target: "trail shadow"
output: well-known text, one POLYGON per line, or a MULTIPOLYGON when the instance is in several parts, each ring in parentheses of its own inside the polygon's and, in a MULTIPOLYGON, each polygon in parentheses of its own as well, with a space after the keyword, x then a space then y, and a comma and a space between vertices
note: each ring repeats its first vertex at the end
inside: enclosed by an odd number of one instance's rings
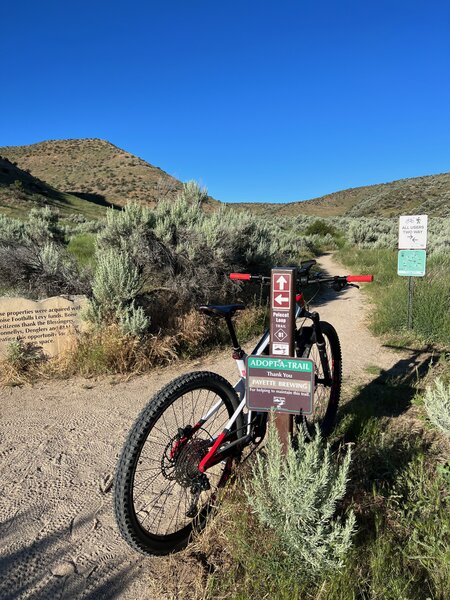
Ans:
POLYGON ((365 385, 361 387, 353 398, 343 406, 339 413, 341 420, 352 416, 352 423, 347 428, 345 434, 345 442, 355 442, 370 420, 374 418, 391 417, 397 417, 406 411, 411 405, 411 401, 417 392, 417 384, 427 372, 434 357, 427 352, 417 351, 411 353, 408 357, 399 359, 394 365, 387 370, 380 370, 379 375, 365 385))
MULTIPOLYGON (((8 544, 2 538, 2 548, 0 552, 0 600, 14 600, 20 597, 37 599, 58 598, 70 599, 79 598, 94 600, 121 597, 136 577, 144 559, 137 556, 130 557, 120 551, 120 546, 115 550, 100 548, 95 556, 87 555, 70 537, 94 519, 94 513, 88 513, 78 518, 73 528, 67 526, 53 527, 51 531, 41 535, 35 540, 23 543, 17 534, 16 539, 8 544)), ((2 533, 11 529, 18 518, 21 523, 32 518, 30 509, 4 521, 1 525, 2 533)))
POLYGON ((106 197, 100 194, 94 193, 86 193, 70 191, 66 193, 84 200, 86 200, 97 205, 105 207, 111 207, 120 210, 122 207, 106 199, 106 197))
POLYGON ((339 411, 334 444, 336 448, 343 443, 351 443, 354 447, 353 458, 350 471, 349 492, 364 517, 361 524, 362 535, 375 535, 376 531, 375 523, 376 515, 380 507, 376 504, 384 497, 390 495, 392 485, 401 472, 405 470, 417 456, 426 452, 431 444, 423 435, 420 423, 411 428, 412 420, 398 420, 411 406, 411 402, 420 387, 420 380, 427 372, 433 357, 429 353, 417 351, 406 358, 399 359, 389 370, 383 370, 369 383, 359 388, 353 398, 342 406, 339 411))

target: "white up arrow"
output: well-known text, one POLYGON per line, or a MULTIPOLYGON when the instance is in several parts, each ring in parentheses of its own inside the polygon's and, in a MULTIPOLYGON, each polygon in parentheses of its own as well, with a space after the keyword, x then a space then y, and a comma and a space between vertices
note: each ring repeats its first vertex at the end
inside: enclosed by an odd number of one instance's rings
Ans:
POLYGON ((275 296, 275 301, 279 304, 283 304, 281 303, 285 302, 289 303, 289 298, 287 297, 283 297, 280 293, 276 298, 275 296))
POLYGON ((279 286, 280 291, 283 291, 284 289, 284 287, 287 282, 287 281, 282 274, 278 279, 277 282, 279 286))

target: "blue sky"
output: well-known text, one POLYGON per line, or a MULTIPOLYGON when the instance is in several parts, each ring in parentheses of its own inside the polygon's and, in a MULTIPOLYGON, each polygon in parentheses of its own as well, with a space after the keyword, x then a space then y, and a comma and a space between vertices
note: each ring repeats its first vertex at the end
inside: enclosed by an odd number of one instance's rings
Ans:
POLYGON ((49 139, 94 137, 106 139, 158 166, 184 181, 194 178, 208 187, 210 194, 223 201, 293 201, 311 198, 341 189, 402 178, 450 171, 450 1, 359 0, 259 1, 248 0, 102 1, 19 1, 3 4, 0 43, 2 62, 2 89, 0 95, 0 145, 22 145, 49 139))

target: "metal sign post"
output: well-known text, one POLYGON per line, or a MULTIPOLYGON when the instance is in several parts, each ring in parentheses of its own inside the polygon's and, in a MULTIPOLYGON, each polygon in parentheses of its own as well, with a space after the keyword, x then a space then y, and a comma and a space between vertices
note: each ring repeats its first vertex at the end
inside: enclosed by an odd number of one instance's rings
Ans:
POLYGON ((412 307, 413 299, 414 281, 412 276, 409 277, 408 286, 408 296, 407 317, 407 327, 410 331, 412 328, 412 307))
POLYGON ((413 318, 413 298, 414 284, 413 277, 424 277, 426 268, 426 254, 428 215, 405 215, 399 217, 398 262, 397 272, 399 276, 408 276, 407 328, 412 330, 413 318))
MULTIPOLYGON (((277 355, 295 357, 295 339, 294 335, 295 327, 295 308, 296 268, 276 268, 271 270, 271 301, 270 324, 270 355, 277 355)), ((287 452, 288 443, 293 431, 293 418, 291 414, 282 414, 280 413, 275 415, 275 424, 285 452, 287 452)))

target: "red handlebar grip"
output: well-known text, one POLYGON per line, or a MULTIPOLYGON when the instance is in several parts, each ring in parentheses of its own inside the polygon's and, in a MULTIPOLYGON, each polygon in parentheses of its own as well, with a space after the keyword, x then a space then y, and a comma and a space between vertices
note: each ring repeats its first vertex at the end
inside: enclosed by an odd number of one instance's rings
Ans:
POLYGON ((373 282, 374 277, 372 276, 374 275, 350 275, 346 277, 347 282, 373 282))
POLYGON ((232 273, 228 276, 233 280, 249 280, 251 279, 251 275, 250 274, 240 273, 232 273))

